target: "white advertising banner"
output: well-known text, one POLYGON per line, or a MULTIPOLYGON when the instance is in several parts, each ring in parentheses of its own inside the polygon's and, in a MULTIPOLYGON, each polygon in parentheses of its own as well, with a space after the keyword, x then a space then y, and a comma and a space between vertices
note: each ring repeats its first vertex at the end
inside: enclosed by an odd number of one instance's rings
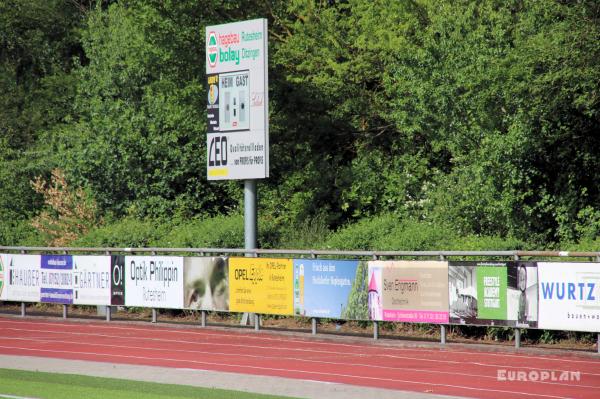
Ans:
POLYGON ((268 129, 268 34, 266 19, 252 20, 206 27, 207 118, 207 180, 255 179, 268 177, 269 172, 268 129))
POLYGON ((600 332, 600 263, 573 263, 551 262, 538 262, 539 294, 539 318, 538 327, 542 329, 600 332))
POLYGON ((153 308, 173 308, 182 309, 184 296, 183 289, 183 268, 184 258, 169 256, 125 256, 125 306, 135 306, 153 308))
POLYGON ((111 305, 111 256, 73 256, 73 273, 74 277, 73 282, 74 295, 73 300, 73 304, 92 305, 111 305))
POLYGON ((15 255, 9 254, 5 256, 6 275, 5 281, 7 293, 6 294, 7 300, 13 301, 30 302, 40 302, 41 274, 41 255, 15 255))
POLYGON ((3 301, 7 299, 7 292, 6 285, 5 280, 6 282, 6 277, 8 276, 6 266, 6 255, 2 254, 0 254, 0 301, 3 301))

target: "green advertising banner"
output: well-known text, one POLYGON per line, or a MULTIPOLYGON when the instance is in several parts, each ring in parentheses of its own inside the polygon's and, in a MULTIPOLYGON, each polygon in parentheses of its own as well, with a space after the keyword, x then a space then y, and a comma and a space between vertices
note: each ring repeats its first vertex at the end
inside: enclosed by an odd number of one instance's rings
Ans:
POLYGON ((478 307, 478 317, 482 319, 491 319, 506 320, 507 314, 507 270, 506 266, 479 266, 476 274, 477 282, 477 298, 479 298, 478 307))
POLYGON ((536 328, 538 309, 537 299, 538 295, 537 284, 537 266, 535 262, 450 262, 448 267, 449 303, 450 316, 449 320, 451 324, 504 326, 536 328))

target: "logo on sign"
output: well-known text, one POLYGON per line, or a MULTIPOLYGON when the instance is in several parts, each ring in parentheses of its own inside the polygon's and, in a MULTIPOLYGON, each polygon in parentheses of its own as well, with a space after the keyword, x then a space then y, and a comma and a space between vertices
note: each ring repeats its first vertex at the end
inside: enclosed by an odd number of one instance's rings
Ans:
POLYGON ((212 69, 216 66, 218 58, 218 53, 219 51, 217 43, 217 36, 215 32, 214 31, 209 33, 207 48, 207 54, 209 65, 212 69))
POLYGON ((210 105, 214 105, 216 102, 218 98, 218 86, 214 84, 211 84, 209 88, 208 101, 208 102, 210 105))

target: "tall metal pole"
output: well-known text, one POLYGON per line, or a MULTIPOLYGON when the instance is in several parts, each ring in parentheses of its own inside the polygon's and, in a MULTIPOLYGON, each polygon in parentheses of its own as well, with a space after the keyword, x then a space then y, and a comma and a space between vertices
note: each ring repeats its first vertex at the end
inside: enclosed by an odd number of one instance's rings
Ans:
MULTIPOLYGON (((248 250, 256 249, 257 245, 257 197, 256 180, 244 180, 244 221, 245 243, 245 249, 248 250)), ((246 256, 253 256, 253 253, 246 253, 246 256)))
MULTIPOLYGON (((244 180, 244 221, 245 243, 245 250, 252 250, 257 248, 257 187, 256 180, 244 180)), ((245 325, 249 322, 255 324, 255 330, 260 330, 259 318, 254 314, 243 313, 241 324, 245 325)), ((248 258, 254 256, 250 251, 245 254, 248 258)))

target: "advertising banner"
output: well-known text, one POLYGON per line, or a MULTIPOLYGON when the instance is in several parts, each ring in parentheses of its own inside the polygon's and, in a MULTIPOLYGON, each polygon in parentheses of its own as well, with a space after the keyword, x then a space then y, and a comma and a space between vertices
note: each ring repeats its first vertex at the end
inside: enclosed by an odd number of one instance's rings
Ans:
POLYGON ((112 255, 110 258, 111 281, 110 296, 110 305, 125 305, 125 256, 121 255, 112 255))
POLYGON ((25 302, 40 302, 41 272, 40 273, 41 255, 15 255, 9 254, 5 256, 5 264, 8 276, 5 280, 7 294, 7 300, 25 302))
POLYGON ((6 254, 5 259, 6 273, 8 277, 5 280, 6 298, 11 301, 34 302, 40 302, 40 296, 41 278, 40 273, 41 255, 18 255, 6 254))
POLYGON ((125 305, 153 308, 172 308, 183 309, 183 257, 167 256, 125 256, 125 305))
POLYGON ((538 262, 539 284, 539 328, 548 329, 595 332, 600 332, 600 263, 573 263, 551 262, 538 262))
POLYGON ((368 287, 368 300, 370 317, 374 320, 386 321, 429 323, 447 324, 449 320, 447 292, 448 288, 448 263, 444 261, 370 261, 368 265, 369 282, 368 287))
POLYGON ((535 263, 529 262, 450 262, 448 271, 449 289, 450 322, 457 324, 490 325, 521 327, 536 327, 538 311, 537 298, 537 269, 535 263))
POLYGON ((111 256, 73 256, 73 304, 92 305, 111 305, 111 256))
POLYGON ((268 32, 266 19, 251 20, 206 27, 207 114, 207 180, 252 179, 265 178, 269 175, 268 110, 268 32))
POLYGON ((229 280, 228 259, 224 257, 186 257, 184 261, 184 308, 188 309, 192 309, 216 311, 229 311, 229 280))
POLYGON ((7 276, 6 261, 6 255, 2 254, 0 254, 0 301, 3 301, 7 299, 7 290, 5 284, 5 276, 7 276))
POLYGON ((294 259, 294 313, 300 316, 351 319, 368 319, 368 310, 366 285, 366 263, 362 262, 359 268, 359 261, 353 260, 334 260, 294 259))
POLYGON ((73 260, 71 255, 41 255, 41 268, 40 272, 41 280, 40 298, 41 302, 55 303, 60 304, 73 304, 73 260))
POLYGON ((231 257, 229 263, 230 311, 235 312, 251 312, 264 314, 293 315, 293 264, 292 259, 272 258, 247 258, 231 257))

